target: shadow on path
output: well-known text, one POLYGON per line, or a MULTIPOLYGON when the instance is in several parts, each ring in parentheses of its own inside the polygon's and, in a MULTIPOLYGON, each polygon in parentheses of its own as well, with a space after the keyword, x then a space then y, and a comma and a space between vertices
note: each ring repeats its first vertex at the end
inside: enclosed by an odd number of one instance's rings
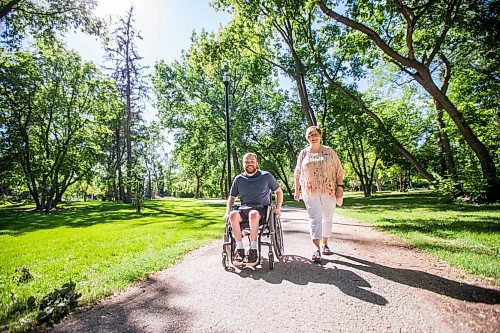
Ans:
POLYGON ((263 259, 262 268, 245 268, 239 272, 234 270, 232 272, 238 274, 244 278, 252 278, 256 280, 261 279, 272 284, 279 284, 284 281, 288 281, 300 285, 306 285, 309 283, 314 283, 334 285, 347 295, 371 303, 382 306, 387 304, 388 302, 385 298, 368 290, 371 286, 368 282, 358 275, 351 271, 334 267, 332 268, 317 264, 301 256, 293 255, 285 255, 281 262, 277 262, 274 270, 268 270, 263 267, 268 267, 267 259, 263 259))
POLYGON ((193 314, 182 310, 164 301, 176 295, 183 295, 183 291, 162 282, 153 277, 148 277, 138 289, 126 295, 122 294, 121 298, 110 303, 106 302, 90 307, 82 308, 60 324, 48 329, 47 332, 53 333, 66 332, 115 332, 119 333, 154 332, 164 332, 185 331, 190 325, 188 318, 193 314), (144 295, 146 288, 153 291, 144 295))
POLYGON ((500 291, 493 289, 476 286, 451 280, 425 272, 416 270, 401 268, 393 268, 362 259, 337 253, 333 253, 352 262, 340 260, 324 260, 337 265, 341 265, 354 268, 363 271, 368 272, 392 281, 402 284, 421 289, 425 289, 436 293, 457 299, 470 302, 490 304, 500 304, 500 291))

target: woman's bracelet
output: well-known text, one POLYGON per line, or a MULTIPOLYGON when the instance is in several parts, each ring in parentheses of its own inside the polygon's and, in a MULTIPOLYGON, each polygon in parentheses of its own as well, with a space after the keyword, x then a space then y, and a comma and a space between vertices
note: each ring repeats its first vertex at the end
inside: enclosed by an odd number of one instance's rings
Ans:
POLYGON ((337 187, 341 187, 344 188, 344 185, 342 184, 337 184, 337 187))

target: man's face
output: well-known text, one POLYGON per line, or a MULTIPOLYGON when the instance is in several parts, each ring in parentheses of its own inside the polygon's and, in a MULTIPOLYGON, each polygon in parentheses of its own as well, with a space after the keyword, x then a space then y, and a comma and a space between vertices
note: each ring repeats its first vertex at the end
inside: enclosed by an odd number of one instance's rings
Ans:
POLYGON ((255 157, 250 155, 244 158, 243 163, 244 169, 247 174, 252 174, 256 172, 258 165, 257 161, 255 157))

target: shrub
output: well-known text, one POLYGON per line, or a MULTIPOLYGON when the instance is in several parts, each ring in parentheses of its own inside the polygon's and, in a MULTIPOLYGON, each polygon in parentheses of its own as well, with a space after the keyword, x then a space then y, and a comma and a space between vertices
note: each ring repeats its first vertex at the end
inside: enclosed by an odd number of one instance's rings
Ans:
POLYGON ((59 289, 54 289, 54 291, 43 298, 39 306, 39 312, 37 318, 38 322, 41 323, 50 324, 57 323, 73 309, 77 307, 77 299, 81 297, 81 293, 76 292, 76 285, 72 280, 68 283, 66 283, 59 289))

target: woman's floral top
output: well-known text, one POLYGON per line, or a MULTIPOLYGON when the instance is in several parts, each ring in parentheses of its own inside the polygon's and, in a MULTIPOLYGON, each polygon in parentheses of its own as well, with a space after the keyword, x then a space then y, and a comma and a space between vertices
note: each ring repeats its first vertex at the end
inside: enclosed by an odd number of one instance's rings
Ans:
POLYGON ((335 192, 337 184, 337 180, 345 174, 337 154, 331 147, 322 145, 319 153, 314 153, 310 152, 310 147, 303 149, 299 154, 294 174, 296 178, 300 176, 300 182, 302 198, 305 201, 309 196, 319 194, 326 194, 335 200, 335 192))

